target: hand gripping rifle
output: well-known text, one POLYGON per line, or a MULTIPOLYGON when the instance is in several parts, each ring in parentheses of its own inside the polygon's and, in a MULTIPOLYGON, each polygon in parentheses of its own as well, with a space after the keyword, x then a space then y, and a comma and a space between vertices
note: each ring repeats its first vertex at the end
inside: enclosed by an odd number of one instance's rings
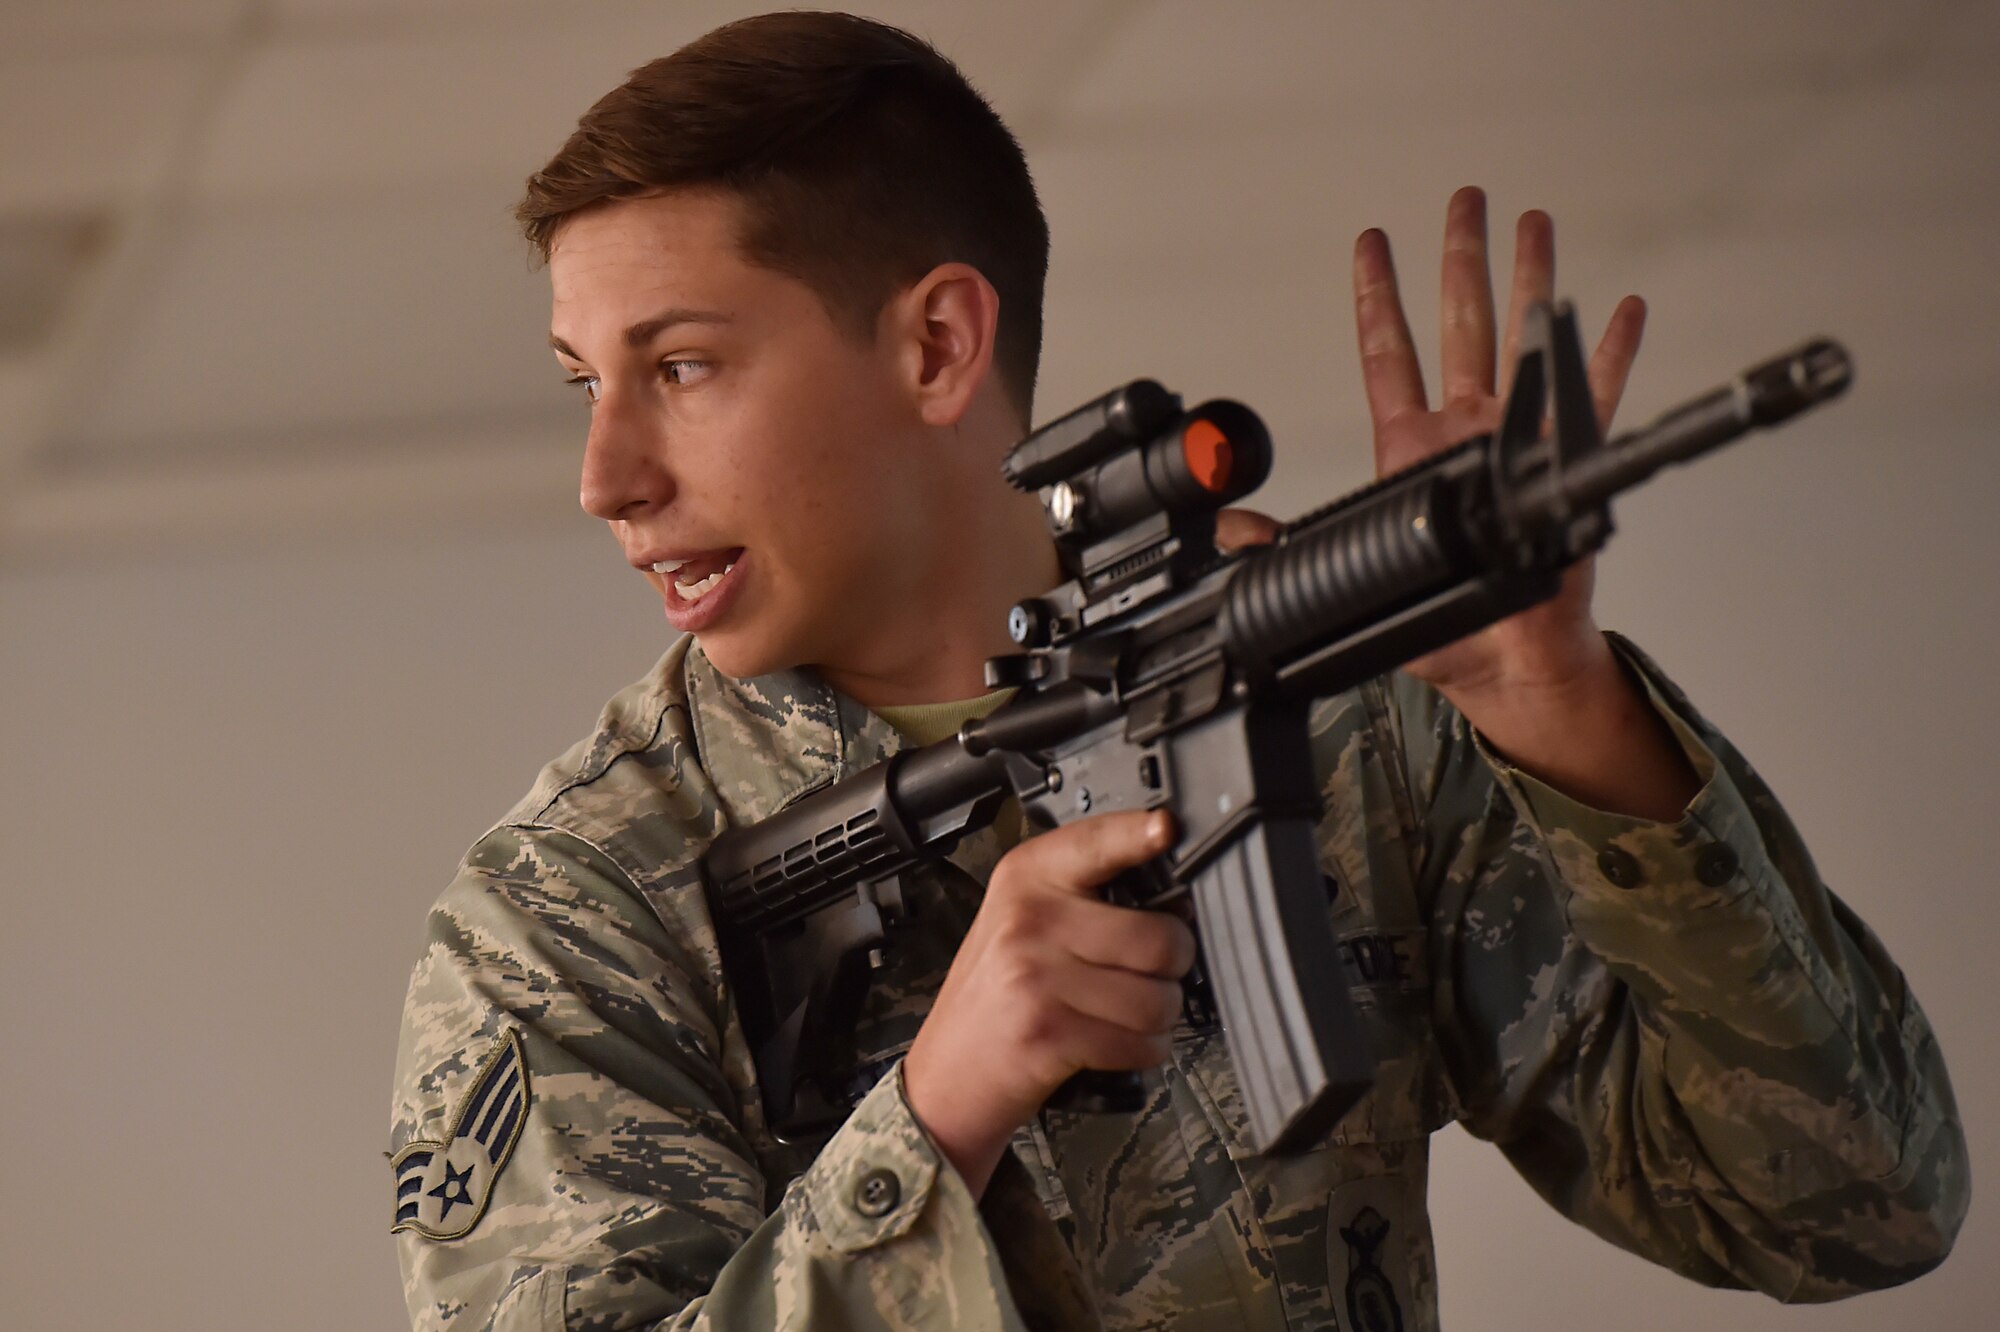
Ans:
MULTIPOLYGON (((782 1137, 831 1130, 850 1103, 831 1079, 849 1065, 855 1020, 903 909, 902 874, 991 822, 1010 792, 1040 829, 1111 810, 1168 808, 1178 822, 1179 843, 1106 887, 1111 901, 1161 909, 1191 897, 1206 989, 1218 1010, 1258 1151, 1295 1150, 1321 1137, 1369 1087, 1373 1065, 1338 963, 1313 831, 1322 814, 1308 742, 1307 707, 1555 595, 1564 569, 1608 540, 1610 498, 1654 474, 1839 394, 1852 379, 1849 358, 1836 342, 1815 340, 1608 442, 1601 438, 1571 309, 1538 304, 1529 311, 1523 352, 1500 426, 1286 524, 1273 544, 1222 556, 1214 546, 1216 510, 1255 491, 1271 468, 1270 438, 1247 406, 1218 399, 1189 410, 1155 381, 1136 380, 1022 439, 1002 466, 1012 486, 1041 493, 1068 582, 1011 610, 1009 634, 1024 651, 987 662, 988 687, 1018 686, 1014 699, 951 739, 905 752, 716 841, 704 859, 714 912, 773 1126, 782 1137)), ((1086 1070, 1059 1089, 1057 1101, 1082 1108, 1136 1109, 1137 1075, 1086 1070)))

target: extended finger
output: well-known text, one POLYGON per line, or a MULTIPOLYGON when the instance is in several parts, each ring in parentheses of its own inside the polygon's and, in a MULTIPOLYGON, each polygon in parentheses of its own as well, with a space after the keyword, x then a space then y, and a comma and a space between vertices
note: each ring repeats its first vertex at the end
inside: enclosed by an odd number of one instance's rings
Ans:
POLYGON ((1647 312, 1645 301, 1636 295, 1628 295, 1616 307, 1589 364, 1588 375, 1600 429, 1608 431, 1626 386, 1641 343, 1647 312))
POLYGON ((1071 1010, 1067 1016, 1068 1029, 1060 1046, 1074 1067, 1113 1070, 1157 1068, 1172 1056, 1171 1036, 1166 1031, 1138 1032, 1106 1020, 1071 1010))
POLYGON ((1171 1030, 1183 1011, 1183 989, 1178 981, 1140 975, 1114 968, 1096 967, 1074 961, 1053 974, 1061 1000, 1073 1012, 1105 1021, 1131 1032, 1159 1033, 1171 1030))
POLYGON ((1169 913, 1087 901, 1061 904, 1065 909, 1058 938, 1063 949, 1084 963, 1102 967, 1113 967, 1150 977, 1175 978, 1186 974, 1195 961, 1196 939, 1188 923, 1169 913))
POLYGON ((1068 895, 1100 899, 1102 887, 1120 872, 1136 866, 1165 850, 1172 842, 1171 818, 1162 811, 1121 811, 1094 815, 1020 843, 1001 863, 1007 867, 1009 881, 1042 886, 1068 895), (1164 825, 1154 825, 1155 816, 1164 821, 1164 825))
POLYGON ((1501 376, 1510 385, 1517 358, 1526 313, 1531 303, 1553 299, 1555 263, 1552 222, 1548 214, 1538 209, 1522 214, 1517 225, 1514 262, 1505 339, 1502 347, 1501 376))
POLYGON ((1379 441, 1380 427, 1409 411, 1423 411, 1428 407, 1420 365, 1400 299, 1387 237, 1380 229, 1369 229, 1357 239, 1354 260, 1355 306, 1364 384, 1379 441))
POLYGON ((1463 403, 1491 396, 1494 390, 1496 338, 1494 304, 1488 255, 1485 195, 1478 187, 1466 186, 1455 193, 1448 205, 1443 254, 1441 322, 1442 342, 1441 384, 1445 404, 1463 403))
POLYGON ((1268 516, 1251 510, 1234 508, 1223 508, 1217 512, 1215 539, 1218 549, 1224 553, 1231 553, 1248 546, 1267 544, 1276 539, 1280 524, 1268 516))

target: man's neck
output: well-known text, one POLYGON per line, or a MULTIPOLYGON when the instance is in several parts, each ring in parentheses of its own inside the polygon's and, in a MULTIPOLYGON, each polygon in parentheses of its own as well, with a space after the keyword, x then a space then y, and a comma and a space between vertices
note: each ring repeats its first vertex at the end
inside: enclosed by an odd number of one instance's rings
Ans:
POLYGON ((1018 424, 994 399, 978 422, 969 419, 934 439, 938 481, 924 550, 905 551, 906 561, 892 578, 893 614, 867 623, 857 618, 852 637, 817 666, 824 681, 867 707, 921 705, 972 699, 988 692, 983 671, 987 659, 1019 651, 1006 632, 1009 610, 1023 600, 1045 594, 1064 580, 1062 565, 1039 498, 1003 487, 995 473, 1004 450, 1018 435, 1018 424))
POLYGON ((988 658, 1019 650, 1003 631, 1007 610, 1020 596, 990 609, 984 625, 940 623, 937 619, 909 622, 913 631, 903 649, 881 653, 875 661, 859 668, 823 666, 818 670, 829 685, 871 709, 953 702, 979 697, 989 692, 983 669, 988 658))
POLYGON ((865 653, 852 654, 840 666, 822 665, 817 669, 829 685, 871 709, 968 700, 988 693, 984 671, 987 659, 1019 651, 1005 630, 1009 609, 1020 601, 1045 593, 1062 581, 1061 566, 1045 527, 1010 545, 1015 558, 989 557, 901 609, 893 626, 870 628, 865 653))

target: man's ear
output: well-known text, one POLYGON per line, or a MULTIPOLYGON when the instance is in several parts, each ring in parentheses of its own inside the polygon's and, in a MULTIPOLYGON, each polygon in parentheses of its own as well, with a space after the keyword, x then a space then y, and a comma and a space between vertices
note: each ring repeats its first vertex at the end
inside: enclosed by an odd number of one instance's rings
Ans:
POLYGON ((999 306, 998 292, 976 268, 957 261, 938 266, 890 302, 888 333, 897 339, 899 370, 926 424, 949 427, 962 419, 991 373, 999 306))

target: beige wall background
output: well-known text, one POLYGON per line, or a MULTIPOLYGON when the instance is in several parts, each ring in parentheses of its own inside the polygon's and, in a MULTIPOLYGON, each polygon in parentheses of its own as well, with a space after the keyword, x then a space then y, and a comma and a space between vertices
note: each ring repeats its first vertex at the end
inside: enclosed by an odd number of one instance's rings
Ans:
MULTIPOLYGON (((561 8, 503 0, 5 0, 0 5, 0 812, 0 1113, 5 1119, 1 1324, 18 1328, 383 1328, 401 1323, 383 1154, 397 1012, 428 907, 464 849, 669 641, 655 604, 573 500, 583 418, 543 347, 546 293, 505 216, 521 181, 623 73, 752 5, 605 1, 561 8)), ((1847 401, 1658 481, 1624 503, 1600 580, 1600 619, 1646 645, 1764 771, 1810 839, 1828 881, 1887 938, 1944 1039, 1983 1186, 1953 1259, 1909 1288, 1810 1310, 1694 1287, 1596 1241, 1544 1208, 1493 1151, 1453 1130, 1438 1138, 1434 1190, 1446 1323, 1459 1329, 1988 1327, 2000 1240, 1984 1173, 2000 1153, 1991 977, 2000 942, 1994 895, 1999 472, 1993 406, 2000 338, 2000 11, 1986 0, 1219 4, 1195 0, 865 5, 936 39, 993 98, 1027 143, 1055 231, 1043 416, 1138 374, 1257 406, 1282 450, 1265 506, 1287 517, 1366 480, 1370 463, 1346 283, 1352 237, 1377 224, 1395 239, 1420 340, 1434 346, 1437 245, 1449 191, 1483 182, 1499 219, 1539 205, 1557 217, 1562 289, 1596 328, 1626 290, 1648 296, 1654 319, 1625 412, 1633 423, 1810 334, 1842 337, 1859 366, 1847 401)))

